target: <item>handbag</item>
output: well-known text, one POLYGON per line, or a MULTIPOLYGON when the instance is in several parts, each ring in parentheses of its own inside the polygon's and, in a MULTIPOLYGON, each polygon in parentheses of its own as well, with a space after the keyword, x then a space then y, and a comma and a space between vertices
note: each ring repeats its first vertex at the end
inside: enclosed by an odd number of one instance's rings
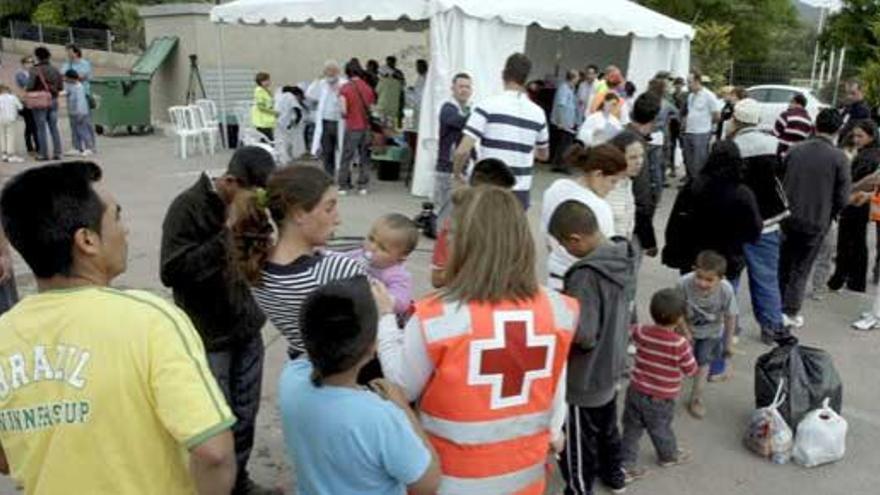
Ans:
POLYGON ((26 108, 34 110, 35 109, 47 109, 51 107, 53 98, 52 94, 49 90, 50 87, 43 74, 42 67, 38 71, 38 75, 43 85, 44 90, 30 91, 25 92, 23 96, 23 103, 26 108))

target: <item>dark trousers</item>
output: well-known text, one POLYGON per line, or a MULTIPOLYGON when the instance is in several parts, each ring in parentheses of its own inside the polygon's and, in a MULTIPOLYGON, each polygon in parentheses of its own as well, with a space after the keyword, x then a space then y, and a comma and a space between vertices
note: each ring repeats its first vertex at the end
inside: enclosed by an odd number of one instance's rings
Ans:
POLYGON ((576 135, 561 128, 555 127, 557 135, 556 145, 554 149, 553 165, 554 170, 567 170, 567 166, 564 161, 565 155, 569 148, 574 142, 576 135))
POLYGON ((791 317, 797 316, 800 312, 803 302, 805 289, 812 267, 821 247, 825 233, 808 233, 789 228, 783 227, 779 266, 779 278, 782 295, 782 312, 791 317))
POLYGON ((636 390, 631 385, 627 391, 622 421, 623 427, 622 454, 624 466, 630 468, 637 465, 639 449, 639 442, 646 429, 653 444, 660 462, 672 461, 677 458, 677 442, 672 426, 672 421, 674 417, 675 401, 671 399, 657 399, 636 390))
POLYGON ((338 121, 323 120, 322 125, 321 143, 320 144, 322 161, 325 170, 331 177, 335 177, 336 167, 336 158, 338 139, 339 125, 338 121))
POLYGON ((675 173, 675 152, 681 139, 681 125, 678 119, 670 121, 669 126, 669 130, 666 142, 666 146, 668 150, 666 158, 667 162, 667 166, 673 177, 675 173))
POLYGON ((238 343, 234 348, 225 351, 211 352, 207 354, 209 366, 237 420, 233 428, 236 458, 238 468, 236 485, 241 486, 248 478, 247 464, 254 444, 256 421, 260 403, 264 350, 261 334, 257 333, 245 342, 238 343))
POLYGON ((37 129, 32 109, 27 108, 23 108, 20 113, 23 119, 25 124, 24 139, 27 151, 30 152, 34 152, 38 151, 37 129))
POLYGON ((593 493, 593 482, 597 476, 609 487, 621 489, 624 485, 624 474, 622 468, 621 438, 617 423, 616 396, 604 406, 593 408, 586 408, 569 404, 569 411, 566 427, 566 447, 561 456, 560 467, 566 486, 564 493, 568 495, 593 493))
POLYGON ((868 255, 867 238, 867 230, 869 221, 868 214, 864 207, 847 206, 841 215, 839 221, 836 260, 834 273, 828 283, 830 289, 837 290, 845 286, 849 289, 856 292, 865 292, 867 285, 868 255))
POLYGON ((369 185, 371 164, 370 151, 370 142, 372 135, 369 130, 347 130, 344 137, 343 153, 340 165, 338 180, 338 186, 342 191, 351 189, 353 186, 351 178, 351 168, 354 163, 358 163, 358 173, 356 181, 356 186, 360 189, 364 189, 369 185))

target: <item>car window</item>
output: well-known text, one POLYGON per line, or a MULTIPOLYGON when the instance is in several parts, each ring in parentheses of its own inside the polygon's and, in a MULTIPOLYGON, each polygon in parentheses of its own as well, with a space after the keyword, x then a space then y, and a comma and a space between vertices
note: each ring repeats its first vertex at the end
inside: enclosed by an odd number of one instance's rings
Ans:
POLYGON ((789 103, 795 94, 795 92, 791 90, 777 88, 773 88, 768 90, 768 94, 765 101, 768 103, 789 103))
POLYGON ((746 90, 750 98, 754 99, 759 102, 766 102, 767 100, 769 90, 765 88, 759 88, 753 89, 746 90))

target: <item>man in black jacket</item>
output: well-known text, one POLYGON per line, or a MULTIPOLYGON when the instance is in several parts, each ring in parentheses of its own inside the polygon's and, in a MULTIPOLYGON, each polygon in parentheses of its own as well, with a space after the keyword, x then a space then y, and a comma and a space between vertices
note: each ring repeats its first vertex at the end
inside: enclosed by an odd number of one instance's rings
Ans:
POLYGON ((833 109, 825 109, 820 112, 816 120, 816 136, 793 147, 785 159, 784 188, 790 205, 791 215, 783 221, 779 273, 783 304, 783 318, 786 326, 800 327, 804 325, 803 317, 799 314, 802 306, 806 282, 823 240, 832 222, 849 201, 851 178, 849 161, 843 152, 834 145, 842 123, 840 115, 833 109))
POLYGON ((761 328, 761 340, 769 344, 784 331, 779 279, 780 222, 790 214, 786 197, 780 181, 781 167, 778 157, 778 139, 756 127, 760 121, 761 111, 758 101, 749 98, 739 101, 734 108, 731 127, 731 138, 738 146, 746 166, 744 178, 746 184, 755 195, 763 222, 763 227, 760 239, 743 247, 748 271, 750 293, 755 317, 761 328))
POLYGON ((240 191, 263 186, 276 165, 270 153, 262 148, 250 146, 236 150, 223 177, 211 178, 205 172, 193 186, 180 194, 172 203, 163 222, 160 276, 164 285, 172 288, 175 301, 191 318, 204 343, 210 368, 238 420, 234 427, 235 447, 238 471, 234 495, 274 493, 255 484, 250 480, 246 467, 254 441, 256 416, 259 408, 264 349, 260 331, 265 322, 265 317, 256 304, 247 285, 229 262, 230 248, 228 231, 226 227, 228 207, 240 191))

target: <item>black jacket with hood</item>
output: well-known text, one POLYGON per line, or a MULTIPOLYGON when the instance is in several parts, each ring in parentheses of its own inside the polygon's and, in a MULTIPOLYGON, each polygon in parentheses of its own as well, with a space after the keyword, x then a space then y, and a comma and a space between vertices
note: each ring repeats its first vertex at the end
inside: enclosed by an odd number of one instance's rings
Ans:
POLYGON ((565 275, 564 293, 577 299, 580 305, 579 321, 568 359, 567 384, 567 402, 582 407, 598 407, 606 404, 615 397, 617 384, 625 369, 626 352, 636 279, 635 275, 636 255, 632 245, 625 239, 616 238, 597 247, 593 252, 573 265, 565 275))
POLYGON ((779 140, 771 135, 755 127, 749 127, 738 131, 733 138, 739 149, 745 165, 744 183, 751 189, 755 196, 765 229, 777 225, 790 214, 788 203, 782 184, 783 169, 777 153, 779 140))

